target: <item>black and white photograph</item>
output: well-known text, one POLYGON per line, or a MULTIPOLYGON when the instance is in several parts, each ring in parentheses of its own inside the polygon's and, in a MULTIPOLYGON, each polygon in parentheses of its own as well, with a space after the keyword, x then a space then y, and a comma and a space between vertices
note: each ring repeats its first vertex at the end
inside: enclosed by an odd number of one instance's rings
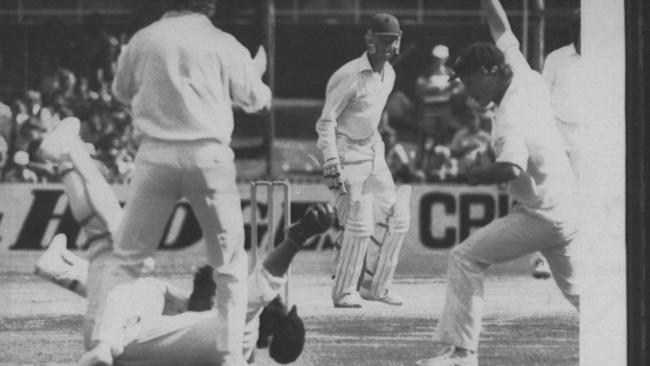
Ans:
POLYGON ((647 157, 643 0, 0 0, 0 351, 0 365, 157 366, 251 365, 346 366, 627 366, 647 364, 649 294, 646 183, 647 157))

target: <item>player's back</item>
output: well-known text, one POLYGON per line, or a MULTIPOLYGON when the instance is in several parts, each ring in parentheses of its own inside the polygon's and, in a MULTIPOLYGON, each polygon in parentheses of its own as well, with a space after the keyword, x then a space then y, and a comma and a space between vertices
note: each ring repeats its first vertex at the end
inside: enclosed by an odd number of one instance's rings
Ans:
POLYGON ((232 106, 228 82, 228 68, 237 63, 236 56, 241 54, 242 46, 230 35, 215 28, 207 17, 194 13, 178 13, 172 12, 137 33, 128 46, 134 55, 127 66, 133 69, 133 79, 137 87, 132 103, 134 116, 134 124, 138 130, 151 137, 164 140, 193 140, 205 138, 214 138, 229 144, 232 127, 232 106))

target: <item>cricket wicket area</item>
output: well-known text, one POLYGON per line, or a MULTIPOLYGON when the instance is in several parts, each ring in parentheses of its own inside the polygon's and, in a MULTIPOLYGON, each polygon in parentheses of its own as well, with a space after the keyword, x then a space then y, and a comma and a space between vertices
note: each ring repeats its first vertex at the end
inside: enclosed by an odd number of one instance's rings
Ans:
MULTIPOLYGON (((259 251, 265 254, 272 250, 276 241, 276 201, 275 197, 278 190, 282 195, 281 199, 284 218, 284 229, 286 230, 291 224, 291 187, 289 181, 272 181, 263 180, 251 182, 250 189, 251 215, 250 219, 251 237, 251 246, 250 257, 251 269, 260 264, 260 260, 259 251), (258 228, 258 201, 260 192, 265 189, 266 191, 266 197, 267 211, 266 220, 267 224, 266 239, 261 248, 259 247, 258 228)), ((287 280, 284 293, 284 301, 287 306, 290 306, 291 266, 287 272, 287 280)))

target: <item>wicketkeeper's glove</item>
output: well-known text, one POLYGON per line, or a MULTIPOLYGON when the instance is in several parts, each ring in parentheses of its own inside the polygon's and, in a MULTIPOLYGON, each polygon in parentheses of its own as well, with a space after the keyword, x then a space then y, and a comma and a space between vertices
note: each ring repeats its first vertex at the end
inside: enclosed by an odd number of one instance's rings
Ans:
POLYGON ((296 245, 300 246, 309 238, 314 235, 322 233, 328 230, 332 225, 335 219, 335 214, 333 206, 328 203, 317 203, 317 204, 310 206, 303 217, 296 223, 290 226, 287 230, 287 236, 292 239, 296 245))

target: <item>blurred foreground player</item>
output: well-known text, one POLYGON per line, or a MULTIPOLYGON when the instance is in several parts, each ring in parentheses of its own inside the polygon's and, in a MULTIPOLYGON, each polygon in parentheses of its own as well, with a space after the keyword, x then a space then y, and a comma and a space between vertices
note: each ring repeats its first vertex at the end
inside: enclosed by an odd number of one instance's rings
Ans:
MULTIPOLYGON (((579 91, 581 61, 580 22, 580 11, 576 10, 572 15, 569 30, 572 42, 550 53, 545 60, 542 75, 550 88, 552 105, 555 113, 556 125, 560 131, 567 145, 570 162, 578 179, 578 186, 581 192, 585 189, 584 181, 588 166, 585 150, 587 125, 582 117, 580 112, 582 105, 579 98, 580 90, 579 91)), ((541 255, 537 254, 530 259, 533 265, 533 277, 542 279, 549 278, 551 274, 545 259, 541 255)))
POLYGON ((483 274, 491 265, 504 262, 539 251, 546 257, 557 285, 575 308, 579 309, 579 296, 575 274, 574 239, 579 229, 579 218, 575 196, 575 179, 563 140, 556 127, 548 89, 540 75, 532 70, 519 49, 519 43, 512 32, 505 12, 498 0, 481 0, 482 6, 496 44, 478 43, 471 45, 460 54, 455 70, 469 92, 483 107, 493 101, 498 107, 492 133, 492 142, 496 155, 496 163, 487 167, 470 169, 468 173, 468 182, 476 184, 494 184, 508 182, 509 193, 518 203, 509 214, 476 231, 451 251, 448 268, 446 301, 437 328, 438 341, 447 346, 438 356, 416 362, 420 366, 478 366, 477 352, 481 328, 483 301, 483 274))
POLYGON ((271 106, 271 91, 261 80, 263 71, 258 68, 247 49, 231 35, 215 27, 211 21, 217 0, 174 0, 169 2, 171 9, 160 19, 135 33, 119 58, 112 92, 118 100, 132 107, 135 134, 141 141, 135 160, 135 170, 121 224, 114 241, 114 258, 118 264, 111 264, 104 283, 107 290, 140 272, 139 263, 155 251, 162 237, 165 224, 176 202, 184 196, 196 214, 207 248, 207 257, 214 269, 218 295, 216 301, 220 320, 214 324, 218 331, 219 352, 216 358, 226 366, 244 364, 240 353, 242 339, 240 329, 244 326, 246 299, 247 256, 244 249, 243 225, 233 152, 230 146, 233 129, 233 106, 250 113, 259 112, 271 106))
MULTIPOLYGON (((217 351, 217 330, 214 325, 217 320, 217 310, 212 308, 216 285, 212 278, 212 267, 204 267, 197 272, 192 293, 151 277, 143 277, 112 289, 103 300, 97 298, 102 277, 106 274, 106 267, 101 265, 112 253, 112 239, 106 221, 117 225, 122 216, 118 201, 78 139, 75 119, 67 119, 44 141, 43 154, 58 165, 73 214, 89 238, 89 261, 84 260, 66 249, 66 237, 61 234, 56 236, 37 264, 36 273, 87 298, 90 306, 100 301, 105 301, 105 310, 98 319, 94 338, 86 340, 88 352, 83 356, 80 365, 219 365, 215 358, 217 351), (46 151, 51 144, 70 143, 76 155, 53 159, 46 151)), ((267 256, 261 267, 256 268, 248 280, 248 298, 243 353, 245 359, 252 361, 255 347, 269 346, 271 357, 279 363, 293 362, 301 353, 304 342, 304 327, 295 307, 288 311, 277 296, 285 283, 288 266, 306 239, 329 228, 334 218, 333 208, 326 204, 318 204, 309 209, 303 218, 288 229, 285 240, 267 256)))
POLYGON ((388 61, 399 52, 400 41, 402 32, 397 19, 389 14, 377 14, 371 20, 365 37, 367 52, 339 68, 330 78, 327 85, 325 105, 316 126, 319 137, 318 144, 324 158, 324 178, 328 187, 336 193, 336 205, 339 222, 343 225, 344 231, 338 242, 339 250, 336 262, 335 283, 331 293, 334 307, 361 307, 361 298, 393 305, 402 305, 402 298, 390 290, 399 254, 410 223, 409 206, 411 186, 400 187, 397 191, 385 159, 385 147, 378 131, 378 126, 389 95, 394 86, 395 72, 388 61), (356 290, 361 276, 360 289, 356 290))
POLYGON ((584 179, 585 149, 586 142, 585 137, 588 127, 581 113, 582 104, 580 100, 581 56, 581 40, 580 35, 581 24, 580 11, 576 10, 572 15, 569 30, 573 42, 551 52, 545 59, 542 74, 550 89, 552 105, 555 113, 556 123, 567 145, 570 160, 573 168, 579 180, 584 179))

